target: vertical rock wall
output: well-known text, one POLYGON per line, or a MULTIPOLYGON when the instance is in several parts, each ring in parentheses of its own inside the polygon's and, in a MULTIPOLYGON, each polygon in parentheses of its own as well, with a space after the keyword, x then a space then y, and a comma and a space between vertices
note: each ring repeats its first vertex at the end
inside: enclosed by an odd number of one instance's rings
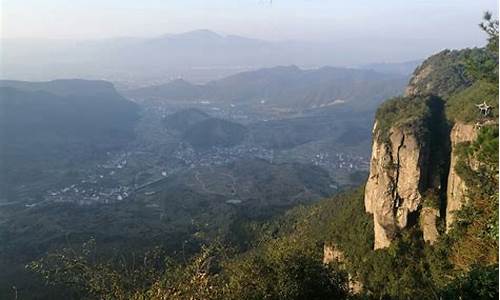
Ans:
POLYGON ((389 141, 380 141, 378 135, 375 134, 370 165, 370 174, 365 189, 365 210, 374 215, 375 241, 374 249, 378 249, 388 247, 398 229, 407 227, 411 221, 411 215, 417 211, 421 205, 422 199, 423 182, 425 182, 425 165, 428 154, 427 146, 419 141, 416 133, 410 129, 392 128, 389 133, 389 141))
POLYGON ((464 182, 456 172, 455 168, 457 164, 457 147, 460 143, 473 141, 476 139, 478 131, 476 125, 470 124, 456 123, 453 127, 450 134, 451 148, 450 166, 448 178, 446 212, 446 231, 448 232, 455 220, 454 213, 462 207, 466 200, 466 187, 464 182))
POLYGON ((472 81, 465 75, 462 59, 471 50, 455 51, 445 50, 427 59, 415 71, 401 101, 407 101, 392 105, 392 110, 386 108, 377 116, 379 124, 375 123, 369 177, 365 187, 365 210, 374 216, 375 249, 388 247, 398 231, 419 223, 426 241, 433 243, 438 237, 436 222, 440 217, 445 217, 447 231, 455 220, 454 213, 461 208, 466 198, 466 186, 455 170, 457 162, 457 145, 463 142, 473 141, 478 134, 475 125, 458 123, 453 126, 450 134, 445 114, 447 98, 471 85, 472 81), (423 207, 424 194, 430 197, 437 197, 439 202, 437 206, 423 207), (383 122, 393 122, 389 124, 384 123, 384 139, 380 138, 377 127, 383 122), (412 101, 422 101, 431 98, 426 107, 412 105, 412 101), (428 109, 427 119, 421 119, 422 113, 421 109, 428 109), (413 115, 411 109, 417 109, 413 115))
MULTIPOLYGON (((433 243, 439 235, 436 226, 436 221, 439 217, 439 210, 435 208, 422 208, 424 191, 428 188, 427 178, 431 169, 428 163, 429 159, 429 141, 421 141, 417 138, 417 134, 410 129, 405 129, 394 127, 390 129, 388 141, 380 141, 375 124, 369 177, 365 189, 365 210, 374 216, 375 249, 388 247, 393 239, 397 230, 413 225, 418 217, 426 241, 433 243)), ((450 164, 446 187, 446 204, 445 208, 446 218, 446 230, 448 231, 455 220, 455 212, 460 209, 467 199, 465 183, 456 172, 457 159, 457 148, 460 143, 474 141, 478 133, 478 127, 473 124, 456 123, 452 128, 449 136, 451 145, 450 164)))

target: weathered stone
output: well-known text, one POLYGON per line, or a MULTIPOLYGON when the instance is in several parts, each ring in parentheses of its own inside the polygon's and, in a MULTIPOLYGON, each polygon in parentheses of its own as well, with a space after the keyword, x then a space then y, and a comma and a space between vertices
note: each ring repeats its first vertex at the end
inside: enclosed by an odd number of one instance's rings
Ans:
POLYGON ((417 95, 422 94, 427 91, 431 87, 429 85, 425 85, 425 89, 422 91, 420 86, 420 82, 426 80, 428 76, 432 73, 433 69, 431 64, 427 64, 429 65, 422 65, 420 70, 414 74, 411 79, 407 87, 406 87, 404 95, 407 96, 413 96, 417 95))
POLYGON ((451 149, 450 166, 448 178, 447 191, 446 221, 446 231, 448 232, 452 225, 455 219, 454 213, 461 208, 466 201, 466 187, 462 178, 457 174, 455 169, 457 164, 458 157, 457 156, 457 145, 464 142, 470 142, 476 139, 478 130, 475 125, 471 124, 456 123, 453 127, 450 134, 451 149))
MULTIPOLYGON (((392 124, 384 124, 384 131, 386 126, 392 126, 381 138, 378 127, 381 123, 375 123, 373 134, 372 155, 370 163, 370 172, 365 188, 365 211, 374 215, 374 248, 378 249, 388 247, 398 230, 420 223, 427 241, 433 243, 437 238, 438 234, 435 223, 438 217, 446 217, 447 232, 454 220, 453 214, 461 208, 466 199, 466 188, 464 182, 456 173, 457 156, 456 147, 459 143, 474 140, 477 135, 477 126, 468 124, 455 124, 449 137, 445 118, 443 104, 451 96, 473 84, 464 72, 462 58, 471 50, 455 51, 445 50, 425 60, 415 71, 406 89, 404 96, 406 101, 420 101, 426 97, 428 114, 421 115, 417 112, 413 116, 411 111, 405 110, 397 111, 398 105, 385 116, 377 116, 379 122, 392 120, 392 124), (446 200, 446 207, 445 216, 439 216, 437 211, 422 210, 423 193, 443 196, 445 191, 447 195, 446 200), (395 118, 390 114, 402 114, 395 118), (449 161, 449 173, 446 174, 449 161), (451 146, 451 156, 448 152, 451 146)), ((469 162, 474 169, 474 162, 469 162)))
POLYGON ((361 293, 363 289, 363 285, 361 281, 357 280, 350 274, 348 274, 348 286, 351 293, 355 295, 361 293))
POLYGON ((342 262, 344 261, 344 257, 343 252, 338 249, 334 244, 325 244, 323 248, 324 255, 323 256, 323 263, 326 264, 332 263, 333 261, 342 262))
POLYGON ((424 241, 428 242, 432 245, 435 241, 436 242, 439 236, 439 231, 438 233, 436 222, 439 217, 439 210, 435 208, 427 207, 423 207, 420 213, 420 224, 423 234, 424 241))
POLYGON ((389 141, 385 142, 379 141, 377 134, 374 138, 370 168, 370 174, 365 189, 365 210, 374 215, 375 244, 373 248, 378 249, 388 247, 396 232, 397 228, 407 228, 410 214, 416 212, 421 204, 422 200, 421 190, 425 169, 422 165, 426 162, 427 152, 426 145, 420 144, 415 133, 410 129, 392 128, 389 133, 389 141))
MULTIPOLYGON (((333 262, 340 263, 341 268, 345 269, 346 258, 341 250, 333 243, 324 244, 323 251, 324 252, 323 261, 324 264, 329 264, 333 262)), ((363 284, 355 278, 352 274, 348 273, 348 286, 351 293, 355 294, 359 294, 363 288, 363 284)))

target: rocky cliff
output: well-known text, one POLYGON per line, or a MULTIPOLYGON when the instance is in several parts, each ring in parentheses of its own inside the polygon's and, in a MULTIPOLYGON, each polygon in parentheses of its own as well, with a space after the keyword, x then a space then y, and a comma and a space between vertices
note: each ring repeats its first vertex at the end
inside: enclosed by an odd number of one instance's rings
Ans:
POLYGON ((476 139, 478 131, 478 126, 474 124, 470 124, 456 123, 453 127, 450 134, 451 147, 450 160, 450 166, 447 184, 446 223, 446 231, 448 232, 455 219, 454 214, 456 211, 460 209, 466 200, 466 187, 464 181, 457 173, 455 169, 458 158, 457 147, 462 143, 467 142, 471 142, 476 139))
MULTIPOLYGON (((379 132, 375 134, 375 139, 373 143, 370 175, 365 188, 365 205, 366 211, 374 214, 375 240, 375 249, 387 247, 395 235, 398 228, 404 228, 413 222, 412 216, 422 204, 422 190, 426 187, 422 186, 428 152, 427 146, 420 141, 417 133, 411 128, 392 127, 387 141, 381 141, 379 132)), ((374 132, 378 130, 376 122, 374 132)))
POLYGON ((452 51, 446 50, 428 59, 414 72, 404 96, 386 101, 378 110, 373 131, 373 142, 369 176, 365 189, 365 210, 373 215, 374 221, 375 249, 388 247, 401 230, 416 225, 420 225, 425 241, 432 243, 437 240, 439 234, 436 224, 440 218, 445 222, 448 231, 454 220, 453 213, 460 209, 466 198, 466 186, 455 170, 457 159, 456 149, 461 143, 473 141, 477 135, 477 126, 470 122, 456 122, 446 117, 447 99, 463 91, 474 83, 464 72, 464 57, 476 50, 452 51))

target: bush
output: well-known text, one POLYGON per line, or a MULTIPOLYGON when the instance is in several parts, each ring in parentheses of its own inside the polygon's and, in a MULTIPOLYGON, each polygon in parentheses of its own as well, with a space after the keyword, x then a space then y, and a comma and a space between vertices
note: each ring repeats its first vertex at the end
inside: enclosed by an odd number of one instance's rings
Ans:
POLYGON ((387 142, 389 138, 389 132, 392 127, 401 128, 408 127, 414 129, 417 134, 422 137, 426 132, 425 124, 427 119, 431 117, 430 102, 434 100, 432 97, 398 97, 385 101, 379 108, 376 113, 376 118, 377 126, 375 134, 378 138, 378 141, 387 142))
POLYGON ((498 88, 497 84, 489 83, 485 81, 478 81, 469 88, 465 89, 465 90, 450 97, 446 103, 446 114, 448 119, 453 122, 461 122, 465 123, 472 122, 498 119, 498 98, 497 96, 498 88), (492 107, 490 115, 486 117, 482 116, 476 105, 477 104, 483 103, 483 101, 492 107))

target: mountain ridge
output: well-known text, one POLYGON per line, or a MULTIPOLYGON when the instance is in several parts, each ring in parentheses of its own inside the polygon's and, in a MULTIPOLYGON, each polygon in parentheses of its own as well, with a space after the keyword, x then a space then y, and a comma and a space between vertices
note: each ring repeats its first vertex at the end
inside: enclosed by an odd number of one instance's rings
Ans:
POLYGON ((25 184, 33 184, 44 179, 42 174, 48 173, 73 161, 84 161, 95 156, 103 156, 106 152, 124 147, 135 136, 134 127, 139 117, 138 106, 118 94, 111 83, 103 81, 69 80, 58 80, 45 82, 0 81, 0 136, 2 140, 0 162, 2 179, 1 196, 17 198, 16 193, 9 193, 25 184))
POLYGON ((175 80, 165 84, 142 88, 134 90, 122 91, 126 96, 137 99, 159 99, 183 101, 197 101, 206 100, 217 102, 248 103, 256 105, 262 104, 301 109, 310 108, 322 105, 328 105, 339 99, 355 106, 362 107, 367 103, 369 108, 377 105, 385 93, 394 93, 406 83, 407 77, 395 74, 382 74, 375 71, 333 67, 324 67, 316 69, 301 69, 293 64, 288 66, 280 66, 239 73, 217 80, 211 81, 203 85, 192 84, 184 80, 175 80), (372 89, 370 94, 363 93, 368 85, 372 89))
MULTIPOLYGON (((109 81, 124 83, 136 87, 167 78, 173 79, 180 76, 195 82, 206 82, 246 70, 272 66, 294 64, 303 67, 316 67, 326 65, 358 65, 363 63, 363 56, 356 52, 359 57, 353 61, 349 46, 343 44, 353 41, 322 42, 304 41, 271 41, 231 34, 221 34, 208 30, 195 30, 189 32, 174 34, 166 34, 150 37, 111 38, 95 40, 2 40, 2 53, 5 57, 2 74, 3 78, 34 80, 72 77, 103 78, 109 81), (131 82, 130 74, 134 74, 134 82, 131 82), (31 68, 23 67, 27 63, 31 68)), ((373 58, 369 61, 391 61, 393 57, 387 58, 373 58)), ((359 50, 369 56, 371 52, 361 47, 359 50)), ((408 57, 395 58, 395 61, 406 61, 408 57)))

